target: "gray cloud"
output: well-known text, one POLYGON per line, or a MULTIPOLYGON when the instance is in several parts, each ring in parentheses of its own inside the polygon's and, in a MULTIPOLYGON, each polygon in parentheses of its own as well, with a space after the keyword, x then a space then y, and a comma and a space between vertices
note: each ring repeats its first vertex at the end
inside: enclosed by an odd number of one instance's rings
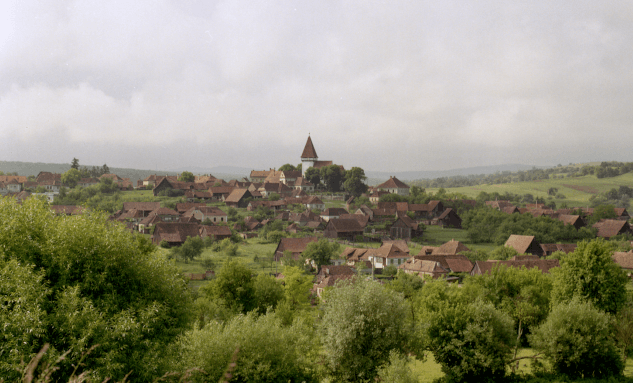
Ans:
POLYGON ((83 163, 142 168, 231 165, 264 168, 297 162, 309 131, 322 158, 371 170, 395 170, 440 169, 506 163, 548 164, 598 160, 632 160, 627 144, 633 137, 632 116, 633 6, 625 2, 568 1, 551 3, 511 1, 447 2, 317 1, 292 2, 194 1, 121 1, 11 2, 0 6, 0 60, 0 160, 66 162, 77 156, 83 163))

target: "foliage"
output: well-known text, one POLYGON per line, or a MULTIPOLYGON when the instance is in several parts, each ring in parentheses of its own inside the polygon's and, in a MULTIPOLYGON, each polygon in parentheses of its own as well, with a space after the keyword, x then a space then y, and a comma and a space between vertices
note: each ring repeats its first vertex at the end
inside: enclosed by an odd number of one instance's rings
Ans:
POLYGON ((598 309, 611 313, 617 313, 626 301, 626 286, 629 282, 624 272, 611 258, 613 250, 613 244, 600 238, 589 242, 585 241, 579 243, 575 251, 561 260, 561 267, 551 270, 554 280, 552 298, 555 303, 563 303, 570 302, 574 297, 591 303, 598 309))
POLYGON ((254 279, 254 297, 256 309, 260 314, 264 314, 269 308, 273 310, 277 307, 277 305, 284 297, 284 287, 278 282, 276 278, 270 275, 260 274, 254 279))
POLYGON ((79 170, 79 160, 77 158, 73 158, 73 160, 71 162, 71 169, 79 170))
POLYGON ((343 185, 344 190, 348 192, 352 195, 357 197, 366 192, 368 187, 365 183, 367 178, 363 169, 359 167, 352 167, 351 169, 345 172, 345 179, 343 185))
POLYGON ((165 249, 169 249, 170 247, 169 243, 165 240, 161 240, 161 242, 159 244, 160 247, 165 249))
POLYGON ((291 164, 287 163, 283 165, 277 170, 282 171, 297 171, 298 169, 294 166, 291 164))
POLYGON ((302 253, 302 258, 306 260, 310 260, 316 264, 319 269, 321 266, 330 264, 331 259, 337 255, 340 250, 340 246, 338 242, 329 242, 326 238, 321 238, 316 242, 312 242, 308 243, 305 249, 302 253))
POLYGON ((471 240, 476 243, 481 242, 493 242, 499 245, 504 244, 510 235, 533 235, 539 243, 553 243, 594 238, 595 234, 591 229, 585 228, 577 230, 571 225, 566 225, 562 222, 545 216, 535 217, 530 214, 507 214, 491 208, 482 207, 465 213, 463 217, 462 226, 466 229, 471 240))
POLYGON ((543 353, 556 372, 565 374, 571 377, 602 378, 623 373, 624 364, 611 335, 610 319, 609 315, 592 306, 589 302, 582 302, 578 300, 573 301, 555 306, 545 323, 535 330, 530 339, 531 345, 537 350, 543 353))
POLYGON ((588 218, 588 222, 590 225, 595 223, 603 219, 613 219, 617 218, 614 208, 616 207, 613 205, 601 205, 594 208, 593 213, 588 218))
POLYGON ((322 179, 327 191, 332 192, 339 192, 343 184, 345 177, 345 171, 338 165, 333 164, 320 168, 321 179, 322 179))
POLYGON ((187 263, 197 257, 201 255, 203 250, 204 246, 203 240, 199 237, 187 237, 185 241, 181 246, 173 247, 171 250, 172 255, 176 257, 181 258, 187 263))
POLYGON ((387 277, 391 277, 395 276, 398 272, 397 266, 393 265, 389 265, 385 267, 384 266, 382 273, 382 275, 387 277))
POLYGON ((61 176, 61 180, 64 185, 69 187, 72 188, 76 186, 81 177, 80 171, 74 168, 72 168, 62 174, 61 176))
POLYGON ((307 169, 306 170, 304 176, 305 179, 309 182, 316 186, 320 184, 321 182, 321 178, 322 178, 320 170, 316 168, 312 167, 311 167, 307 169))
POLYGON ((389 357, 389 362, 378 369, 377 375, 380 382, 389 383, 415 383, 420 382, 409 367, 409 358, 406 356, 392 350, 389 357))
POLYGON ((507 246, 498 246, 498 247, 491 251, 488 259, 497 260, 508 260, 515 256, 520 255, 517 250, 511 247, 507 246))
POLYGON ((182 336, 174 353, 173 368, 180 371, 197 369, 191 380, 195 382, 218 382, 231 362, 235 363, 231 381, 244 382, 319 382, 315 361, 317 357, 310 328, 299 321, 286 328, 273 313, 261 316, 250 313, 243 316, 236 316, 223 326, 212 323, 199 330, 192 330, 182 336), (236 359, 231 358, 236 353, 236 359))
MULTIPOLYGON (((189 325, 191 297, 185 281, 173 264, 157 253, 144 237, 130 232, 122 225, 110 222, 105 215, 94 212, 78 216, 54 216, 47 204, 35 199, 29 199, 19 206, 13 199, 1 198, 0 203, 0 242, 5 261, 14 261, 37 272, 28 283, 41 282, 37 290, 49 289, 48 298, 38 305, 46 323, 45 332, 32 339, 33 350, 38 350, 46 343, 51 343, 51 355, 58 355, 63 351, 69 351, 65 363, 55 373, 55 380, 68 378, 84 353, 93 345, 99 345, 79 369, 92 370, 95 378, 102 380, 106 377, 118 380, 133 369, 131 378, 137 381, 151 380, 163 374, 161 359, 162 350, 189 325)), ((30 354, 15 356, 27 359, 30 354)))
POLYGON ((193 173, 188 171, 183 171, 178 179, 178 181, 183 182, 193 182, 195 181, 195 177, 193 173))
POLYGON ((255 308, 255 299, 254 301, 255 287, 254 282, 252 277, 253 271, 243 264, 236 261, 229 260, 224 265, 213 280, 206 285, 200 288, 202 294, 212 300, 214 300, 225 306, 238 312, 246 313, 255 308))
POLYGON ((20 377, 19 373, 21 360, 29 360, 35 356, 38 351, 37 347, 41 344, 40 340, 46 333, 46 312, 42 308, 50 292, 42 282, 45 274, 41 271, 35 271, 32 266, 24 265, 14 259, 7 260, 0 256, 0 303, 0 322, 3 326, 0 336, 0 376, 9 381, 17 381, 20 377))
POLYGON ((428 318, 426 334, 428 338, 428 346, 437 361, 441 366, 449 381, 473 381, 490 380, 503 377, 511 360, 511 348, 514 344, 513 329, 513 322, 509 315, 497 309, 491 304, 478 300, 474 303, 462 304, 450 304, 446 302, 437 302, 439 307, 428 318))
POLYGON ((398 294, 386 289, 377 282, 357 278, 354 282, 338 286, 327 294, 323 309, 323 319, 320 326, 321 339, 325 355, 326 366, 335 381, 369 381, 375 377, 379 367, 389 360, 391 350, 404 352, 407 343, 408 329, 405 325, 406 307, 402 297, 398 294))

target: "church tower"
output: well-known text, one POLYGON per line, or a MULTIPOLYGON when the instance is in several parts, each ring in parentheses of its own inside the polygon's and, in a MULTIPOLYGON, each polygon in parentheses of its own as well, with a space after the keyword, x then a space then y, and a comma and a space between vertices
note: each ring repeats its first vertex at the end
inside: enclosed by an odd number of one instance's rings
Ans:
POLYGON ((309 135, 302 154, 301 156, 302 168, 302 176, 304 176, 306 171, 309 167, 314 167, 316 162, 318 161, 318 157, 313 145, 310 135, 309 135))

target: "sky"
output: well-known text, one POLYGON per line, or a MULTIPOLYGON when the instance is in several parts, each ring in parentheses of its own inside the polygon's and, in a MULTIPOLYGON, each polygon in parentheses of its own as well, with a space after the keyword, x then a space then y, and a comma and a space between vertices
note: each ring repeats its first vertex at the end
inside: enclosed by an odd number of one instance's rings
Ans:
POLYGON ((633 1, 417 0, 200 1, 196 0, 57 1, 1 0, 0 5, 0 161, 69 163, 76 156, 81 164, 144 169, 231 166, 264 169, 298 163, 307 138, 310 134, 320 159, 373 171, 441 170, 503 164, 551 165, 606 160, 633 161, 633 1))

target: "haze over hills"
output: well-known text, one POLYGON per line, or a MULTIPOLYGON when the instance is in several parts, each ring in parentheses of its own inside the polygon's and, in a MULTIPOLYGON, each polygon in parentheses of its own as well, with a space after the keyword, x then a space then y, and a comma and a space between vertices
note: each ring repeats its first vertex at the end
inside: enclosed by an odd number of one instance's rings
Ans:
MULTIPOLYGON (((395 176, 404 181, 423 179, 433 179, 441 177, 462 176, 484 174, 493 174, 497 172, 527 170, 531 169, 536 166, 520 164, 503 164, 505 165, 482 166, 448 170, 434 171, 427 170, 423 171, 389 172, 381 172, 365 170, 368 180, 368 184, 372 185, 383 182, 391 176, 395 176)), ((264 170, 266 169, 229 166, 218 166, 206 168, 195 166, 191 167, 173 168, 169 170, 149 170, 126 168, 118 168, 110 167, 111 172, 125 178, 129 178, 135 186, 137 180, 143 179, 152 174, 163 175, 175 175, 183 171, 189 171, 195 174, 211 174, 218 178, 227 180, 234 179, 241 179, 250 175, 251 170, 264 170)), ((66 172, 70 168, 70 164, 42 163, 38 162, 0 161, 0 171, 7 172, 17 172, 21 175, 36 175, 41 171, 60 173, 66 172)), ((88 165, 80 164, 89 168, 103 165, 88 165)), ((536 168, 545 168, 540 166, 536 168)))

